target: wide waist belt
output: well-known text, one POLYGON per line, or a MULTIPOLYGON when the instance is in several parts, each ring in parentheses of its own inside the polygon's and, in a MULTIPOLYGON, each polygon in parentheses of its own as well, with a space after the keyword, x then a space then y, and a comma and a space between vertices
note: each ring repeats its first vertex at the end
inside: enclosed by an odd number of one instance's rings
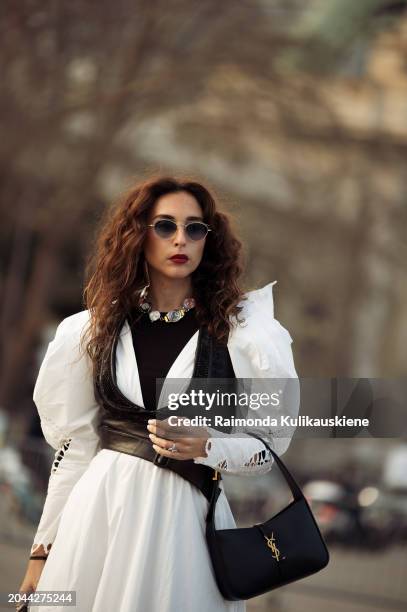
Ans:
POLYGON ((132 455, 149 461, 158 467, 171 470, 187 480, 201 491, 208 501, 211 501, 212 494, 216 483, 214 482, 215 478, 221 479, 221 475, 213 469, 203 465, 197 464, 192 460, 177 460, 161 455, 154 450, 150 439, 142 436, 137 436, 114 429, 106 425, 101 425, 100 429, 101 449, 108 449, 132 455))

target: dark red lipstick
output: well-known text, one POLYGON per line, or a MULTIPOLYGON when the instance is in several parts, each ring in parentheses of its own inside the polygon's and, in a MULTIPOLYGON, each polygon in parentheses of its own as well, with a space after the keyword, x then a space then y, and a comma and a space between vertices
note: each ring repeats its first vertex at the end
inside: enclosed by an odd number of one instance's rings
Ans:
POLYGON ((189 258, 185 255, 181 254, 177 254, 173 256, 169 259, 175 263, 179 263, 179 264, 187 262, 189 258))

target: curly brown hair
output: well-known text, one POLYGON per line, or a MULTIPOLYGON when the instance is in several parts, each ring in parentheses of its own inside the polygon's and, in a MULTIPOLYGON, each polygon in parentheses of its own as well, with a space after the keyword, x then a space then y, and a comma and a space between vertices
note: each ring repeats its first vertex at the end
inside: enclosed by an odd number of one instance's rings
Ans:
POLYGON ((201 184, 187 177, 156 176, 136 184, 121 196, 113 207, 107 209, 97 229, 95 246, 87 259, 85 274, 84 303, 90 314, 86 350, 91 359, 96 373, 107 359, 111 343, 118 325, 138 302, 138 295, 145 284, 143 247, 146 235, 149 211, 158 199, 165 194, 184 191, 195 197, 202 210, 204 220, 212 229, 207 238, 201 262, 191 276, 194 295, 197 299, 196 315, 199 326, 206 326, 209 333, 222 343, 226 343, 232 325, 242 322, 237 316, 243 307, 237 304, 246 298, 238 283, 243 270, 242 245, 232 230, 229 213, 218 211, 214 196, 201 184), (236 317, 233 323, 230 317, 236 317))

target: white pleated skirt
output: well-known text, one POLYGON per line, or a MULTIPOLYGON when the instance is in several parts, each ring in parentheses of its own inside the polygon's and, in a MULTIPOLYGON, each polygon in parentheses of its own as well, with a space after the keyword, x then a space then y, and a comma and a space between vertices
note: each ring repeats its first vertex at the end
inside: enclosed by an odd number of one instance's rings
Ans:
MULTIPOLYGON (((159 468, 150 462, 134 456, 102 448, 96 455, 70 493, 62 514, 57 534, 37 586, 37 591, 76 591, 76 606, 32 606, 29 610, 40 612, 113 612, 246 612, 246 601, 233 602, 224 599, 216 584, 205 537, 205 521, 209 503, 196 487, 174 472, 159 468)), ((216 528, 235 528, 236 524, 226 496, 223 491, 217 502, 215 520, 216 528)))

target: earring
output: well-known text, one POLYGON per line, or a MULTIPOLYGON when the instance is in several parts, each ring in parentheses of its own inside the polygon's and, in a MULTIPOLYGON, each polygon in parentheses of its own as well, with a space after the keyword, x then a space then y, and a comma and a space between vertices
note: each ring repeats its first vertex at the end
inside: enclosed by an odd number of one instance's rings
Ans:
POLYGON ((140 304, 145 301, 146 298, 148 293, 148 289, 150 286, 150 279, 148 271, 148 268, 146 260, 144 260, 144 270, 145 276, 147 280, 147 283, 143 288, 140 294, 140 300, 139 302, 140 304))

